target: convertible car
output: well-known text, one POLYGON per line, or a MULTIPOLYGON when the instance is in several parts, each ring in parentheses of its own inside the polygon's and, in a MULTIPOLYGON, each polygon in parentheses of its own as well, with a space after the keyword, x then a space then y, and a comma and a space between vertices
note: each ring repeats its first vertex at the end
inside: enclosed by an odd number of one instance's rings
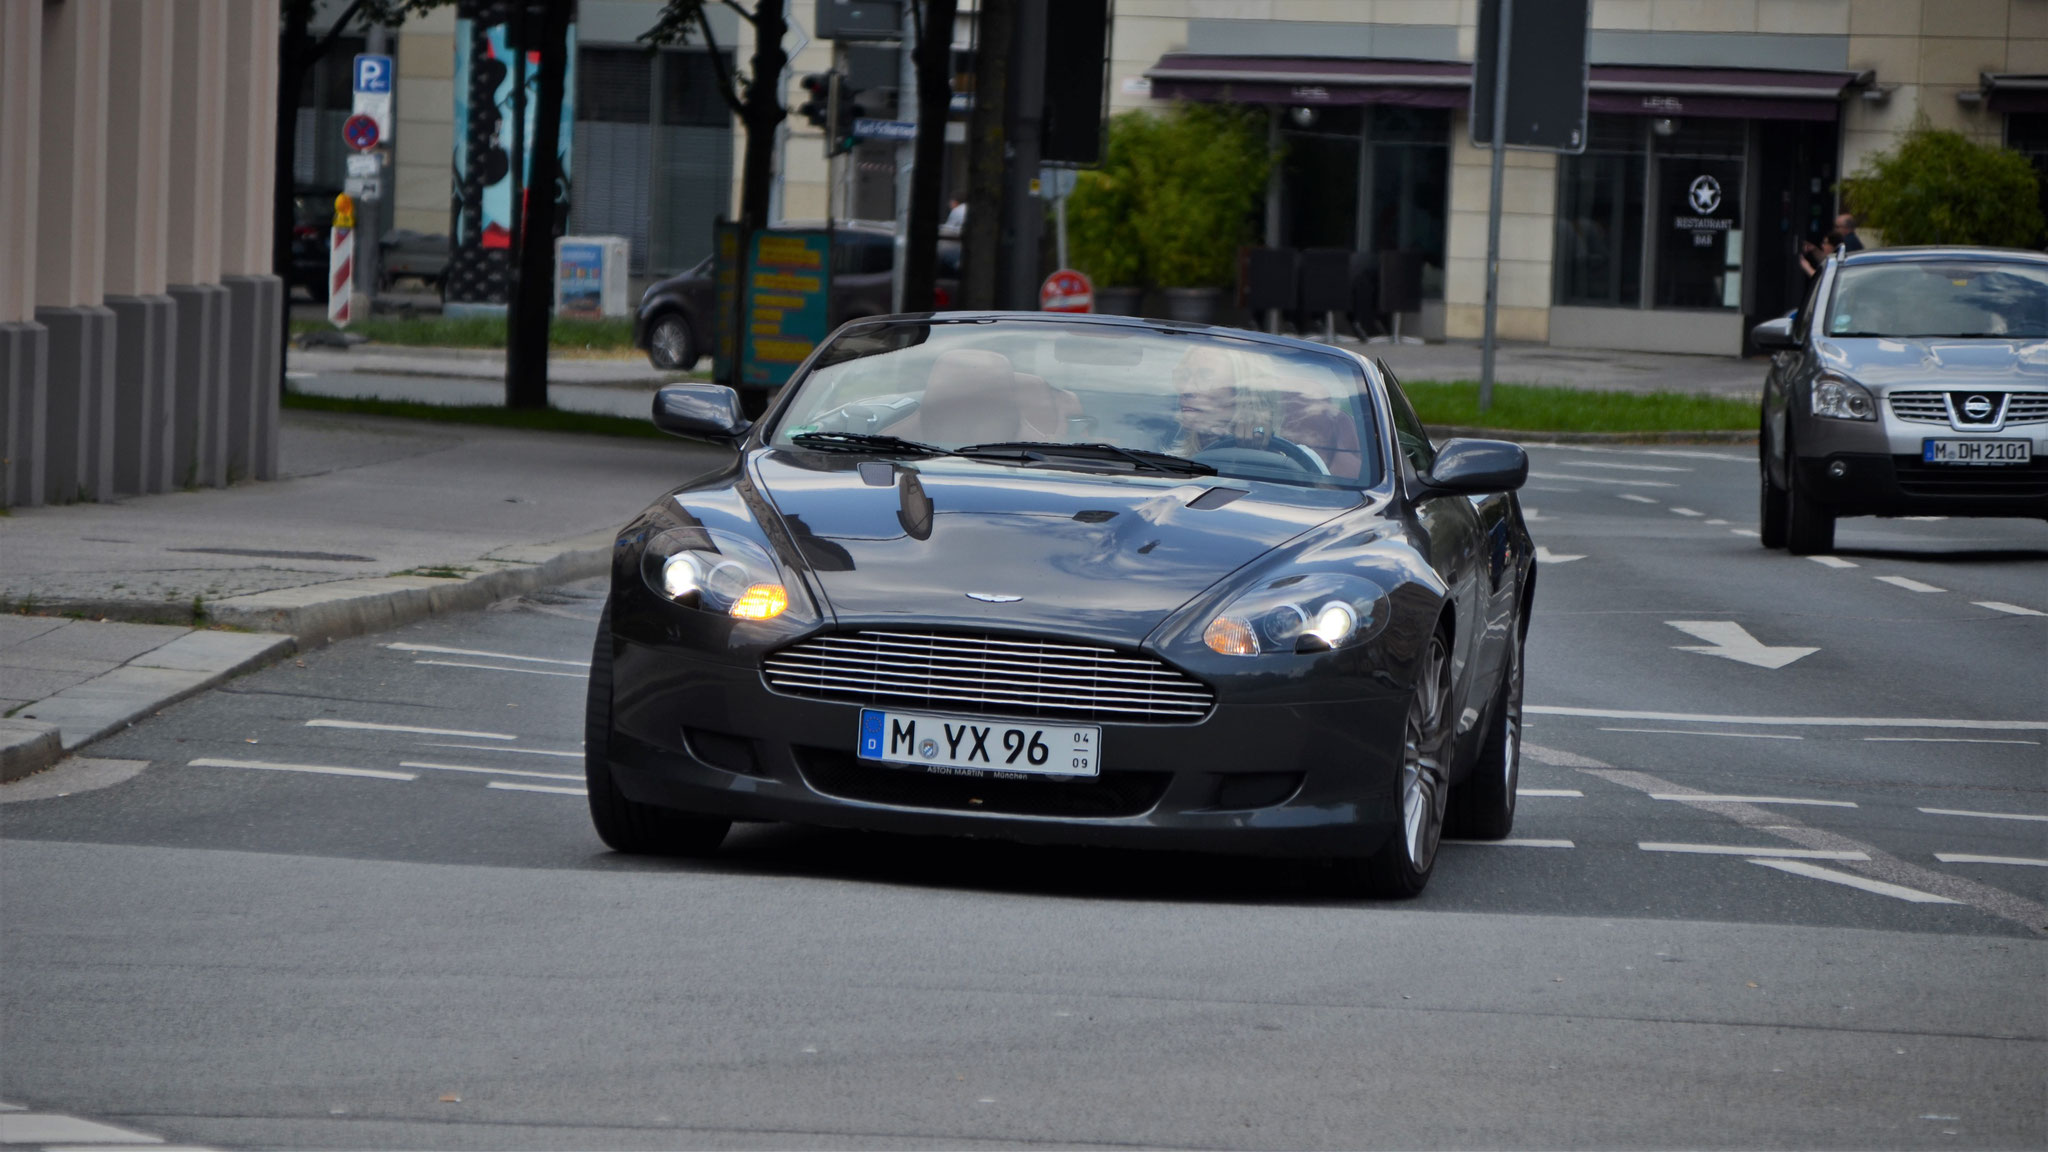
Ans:
POLYGON ((620 533, 589 680, 586 756, 590 808, 599 837, 620 852, 699 854, 715 850, 735 819, 1078 844, 1322 858, 1342 890, 1412 897, 1428 883, 1445 827, 1472 838, 1505 837, 1515 816, 1525 639, 1535 585, 1534 550, 1515 495, 1528 469, 1518 445, 1473 439, 1433 445, 1389 370, 1344 350, 1280 337, 1167 322, 1027 313, 946 313, 871 319, 844 325, 800 367, 761 421, 749 424, 728 387, 673 385, 656 395, 654 421, 668 432, 730 445, 730 464, 660 498, 620 533))

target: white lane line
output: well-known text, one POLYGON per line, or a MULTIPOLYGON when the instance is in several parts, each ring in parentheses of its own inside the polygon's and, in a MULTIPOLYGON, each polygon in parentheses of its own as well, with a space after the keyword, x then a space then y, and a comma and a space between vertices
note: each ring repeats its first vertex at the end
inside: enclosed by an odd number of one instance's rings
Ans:
POLYGON ((1921 582, 1907 577, 1893 575, 1873 577, 1874 579, 1906 590, 1918 593, 1944 593, 1946 589, 1921 582))
POLYGON ((1671 482, 1620 478, 1600 476, 1589 477, 1560 474, 1542 473, 1532 471, 1528 474, 1530 478, 1544 480, 1635 487, 1672 488, 1679 486, 1671 482))
POLYGON ((406 781, 417 780, 417 774, 382 770, 332 766, 268 762, 220 758, 199 758, 189 761, 189 766, 253 769, 360 777, 406 781))
MULTIPOLYGON (((1649 455, 1655 458, 1684 458, 1712 460, 1728 463, 1755 465, 1756 461, 1754 452, 1742 455, 1699 451, 1657 448, 1618 448, 1535 442, 1534 446, 1556 451, 1590 454, 1616 454, 1649 455)), ((1573 461, 1570 466, 1584 466, 1578 461, 1573 461)))
POLYGON ((548 670, 511 667, 465 662, 424 659, 413 661, 417 665, 433 665, 559 677, 583 679, 587 679, 587 672, 560 672, 548 670))
POLYGON ((1915 903, 1944 904, 1957 904, 1961 902, 1946 897, 1899 885, 1824 868, 1794 860, 1766 859, 1751 859, 1751 863, 1793 874, 1830 882, 1915 903))
POLYGON ((1621 499, 1644 504, 1655 504, 1659 502, 1652 498, 1632 493, 1623 493, 1618 495, 1621 499))
POLYGON ((1705 515, 1702 512, 1688 508, 1674 506, 1668 510, 1676 514, 1688 517, 1700 517, 1705 515))
POLYGON ((1662 842, 1639 842, 1638 847, 1642 851, 1693 854, 1724 855, 1756 858, 1811 859, 1839 861, 1867 861, 1870 857, 1862 851, 1847 851, 1766 847, 1759 848, 1734 845, 1693 844, 1662 842))
POLYGON ((1601 709, 1559 706, 1525 705, 1524 714, 1564 716, 1604 719, 1733 724, 1739 725, 1791 727, 1847 727, 1914 728, 2003 731, 2048 731, 2048 721, 1944 719, 1931 718, 1750 716, 1726 714, 1700 714, 1635 710, 1601 709))
POLYGON ((1863 737, 1865 742, 1908 742, 1931 743, 1952 743, 2039 746, 2040 741, 1984 738, 1926 737, 1863 737))
POLYGON ((1475 840, 1444 838, 1440 842, 1447 844, 1477 845, 1486 846, 1571 849, 1575 847, 1574 841, 1561 839, 1525 839, 1475 840))
POLYGON ((2035 822, 2048 822, 2048 815, 2016 813, 2002 813, 1922 807, 1917 811, 1928 814, 2035 822))
POLYGON ((1908 516, 1899 518, 1900 520, 1922 522, 1935 522, 1947 520, 1947 516, 1908 516))
POLYGON ((1703 522, 1708 525, 1717 526, 1727 526, 1730 522, 1724 519, 1709 519, 1703 522))
POLYGON ((345 720, 323 719, 313 719, 305 722, 305 726, 354 730, 377 731, 511 741, 518 738, 512 734, 377 723, 345 720))
POLYGON ((1737 738, 1775 739, 1782 740, 1803 740, 1803 736, 1793 735, 1660 729, 1654 728, 1602 727, 1600 731, 1632 733, 1661 734, 1675 734, 1737 738))
POLYGON ((587 795, 586 788, 523 784, 491 780, 486 787, 493 789, 579 796, 587 795))
POLYGON ((1671 473, 1692 473, 1693 469, 1684 467, 1593 462, 1582 460, 1574 460, 1568 466, 1578 468, 1600 468, 1614 470, 1639 471, 1671 473))
POLYGON ((31 1144, 48 1145, 68 1143, 157 1147, 165 1145, 161 1137, 63 1114, 11 1111, 0 1117, 0 1142, 9 1145, 31 1144))
POLYGON ((454 743, 439 743, 422 741, 421 745, 429 747, 468 750, 479 750, 497 753, 533 755, 578 759, 582 759, 586 753, 579 751, 563 751, 454 743))
POLYGON ((1517 790, 1517 798, 1530 797, 1583 798, 1583 791, 1575 789, 1558 789, 1524 788, 1517 790))
POLYGON ((404 642, 395 642, 384 645, 388 649, 405 652, 428 653, 433 654, 480 657, 524 662, 554 664, 581 668, 588 666, 588 661, 528 656, 487 650, 477 650, 404 642))
POLYGON ((1761 804, 1855 808, 1860 806, 1854 802, 1801 798, 1759 796, 1681 793, 1649 793, 1649 799, 1661 801, 1761 804))
POLYGON ((2048 616, 2048 612, 2044 612, 2003 602, 1973 602, 1974 606, 1980 607, 2008 614, 2028 616, 2048 616))
POLYGON ((1760 538, 1760 532, 1751 529, 1743 528, 1732 528, 1728 530, 1733 534, 1746 537, 1755 538, 1760 538))
POLYGON ((1539 565, 1556 564, 1563 564, 1585 558, 1585 554, 1563 554, 1553 553, 1546 547, 1539 545, 1536 550, 1536 558, 1539 565))
POLYGON ((1836 569, 1852 569, 1860 566, 1856 563, 1833 555, 1811 555, 1807 559, 1824 566, 1836 569))
POLYGON ((582 774, 551 773, 526 770, 518 770, 426 762, 402 761, 400 767, 440 770, 481 774, 575 781, 586 779, 582 774))
POLYGON ((1934 853, 1935 857, 1938 861, 1946 863, 1969 863, 2048 867, 2048 859, 2041 859, 1984 855, 1961 853, 1934 853))

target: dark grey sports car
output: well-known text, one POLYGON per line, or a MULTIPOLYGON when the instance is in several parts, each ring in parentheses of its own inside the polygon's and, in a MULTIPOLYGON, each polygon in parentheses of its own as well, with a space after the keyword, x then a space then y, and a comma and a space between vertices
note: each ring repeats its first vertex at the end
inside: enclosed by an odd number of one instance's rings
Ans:
POLYGON ((1406 897, 1427 884, 1446 822, 1468 837, 1505 837, 1514 819, 1526 628, 1534 589, 1533 547, 1516 500, 1528 460, 1515 444, 1457 439, 1436 448, 1385 366, 1327 346, 1233 330, 1121 318, 943 313, 845 325, 800 368, 764 420, 747 425, 732 390, 711 384, 666 387, 655 400, 655 421, 669 432, 731 444, 730 466, 660 498, 621 533, 591 669, 586 746, 590 806, 599 836, 621 852, 707 853, 737 820, 780 821, 903 832, 1328 858, 1342 887, 1406 897))

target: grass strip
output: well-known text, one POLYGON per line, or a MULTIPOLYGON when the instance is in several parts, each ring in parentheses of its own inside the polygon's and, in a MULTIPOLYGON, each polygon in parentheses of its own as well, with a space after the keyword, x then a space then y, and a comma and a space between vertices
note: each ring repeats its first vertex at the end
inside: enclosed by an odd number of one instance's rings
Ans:
POLYGON ((555 409, 512 409, 489 405, 439 405, 419 402, 313 395, 287 390, 281 404, 288 409, 373 416, 529 430, 650 439, 668 439, 668 435, 656 429, 650 420, 555 409))
POLYGON ((1483 414, 1478 409, 1479 384, 1475 381, 1404 381, 1403 387, 1425 423, 1548 432, 1667 432, 1720 430, 1755 431, 1759 422, 1758 400, 1699 393, 1658 392, 1649 394, 1585 391, 1566 387, 1496 384, 1491 408, 1483 414))
MULTIPOLYGON (((501 316, 444 317, 440 316, 375 316, 351 323, 349 330, 375 343, 399 346, 426 346, 504 349, 507 341, 507 321, 501 316)), ((631 318, 599 319, 556 317, 550 322, 550 348, 567 351, 633 351, 631 318)), ((324 319, 305 318, 292 321, 293 335, 332 328, 324 319)))

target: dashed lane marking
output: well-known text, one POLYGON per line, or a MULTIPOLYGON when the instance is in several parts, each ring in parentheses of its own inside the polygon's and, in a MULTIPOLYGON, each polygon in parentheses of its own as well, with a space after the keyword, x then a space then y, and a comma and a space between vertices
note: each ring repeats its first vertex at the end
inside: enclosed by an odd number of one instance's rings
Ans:
POLYGON ((1687 517, 1698 517, 1705 516, 1703 512, 1683 507, 1673 506, 1669 510, 1675 514, 1687 517))
POLYGON ((1760 532, 1751 529, 1743 528, 1732 528, 1728 530, 1733 534, 1751 538, 1760 538, 1760 532))
POLYGON ((1578 468, 1597 468, 1615 470, 1673 473, 1692 473, 1693 469, 1684 467, 1634 464, 1606 463, 1581 460, 1574 460, 1568 466, 1578 468))
POLYGON ((468 750, 478 750, 496 753, 533 755, 563 758, 582 759, 586 753, 579 751, 567 751, 453 743, 423 742, 422 745, 429 747, 468 750))
POLYGON ((1865 742, 1894 742, 1949 743, 2039 746, 2039 741, 2011 739, 1942 737, 1862 737, 1865 742))
POLYGON ((492 789, 580 796, 587 796, 586 788, 513 783, 501 781, 490 781, 487 786, 492 789))
POLYGON ((1560 706, 1525 705, 1525 714, 1581 717, 1598 719, 1709 723, 1754 726, 1800 727, 1857 727, 2011 731, 2048 731, 2048 721, 1870 717, 1772 716, 1748 716, 1729 714, 1700 714, 1636 710, 1600 709, 1560 706))
POLYGON ((2048 815, 2016 813, 2003 813, 1924 807, 1917 810, 1926 814, 1975 818, 2009 820, 2033 822, 2048 822, 2048 815))
POLYGON ((1677 484, 1666 481, 1632 479, 1598 476, 1578 476, 1561 474, 1541 473, 1532 471, 1528 475, 1533 479, 1633 487, 1674 488, 1677 484))
POLYGON ((1838 861, 1869 861, 1868 854, 1859 850, 1796 849, 1789 848, 1659 842, 1639 842, 1638 847, 1641 851, 1687 854, 1719 855, 1758 858, 1791 859, 1812 859, 1838 861))
POLYGON ((189 766, 252 769, 409 781, 418 779, 416 774, 384 770, 334 766, 269 762, 221 758, 200 758, 189 761, 189 766))
POLYGON ((1530 789, 1517 789, 1517 798, 1536 797, 1561 798, 1583 798, 1583 791, 1576 789, 1549 789, 1534 788, 1530 789))
POLYGON ((476 650, 406 642, 386 643, 387 648, 395 651, 478 657, 534 663, 554 664, 581 668, 588 666, 588 661, 530 656, 486 650, 476 650))
POLYGON ((584 776, 580 774, 555 773, 426 762, 402 761, 400 767, 531 778, 578 781, 583 780, 584 776))
POLYGON ((1708 525, 1717 526, 1727 526, 1730 522, 1724 519, 1709 519, 1703 522, 1708 525))
POLYGON ((2048 867, 2048 859, 2041 859, 1984 855, 1961 853, 1934 853, 1935 857, 1938 861, 1946 863, 1967 863, 2048 867))
POLYGON ((1850 569, 1860 567, 1857 563, 1833 555, 1812 555, 1807 558, 1816 563, 1830 568, 1841 569, 1850 569))
POLYGON ((1632 493, 1620 493, 1619 498, 1628 501, 1645 504, 1655 504, 1659 502, 1652 498, 1632 493))
POLYGON ((305 721, 305 726, 354 730, 391 732, 511 741, 517 739, 516 735, 501 733, 388 724, 323 718, 305 721))
POLYGON ((1687 793, 1650 793, 1648 798, 1658 801, 1734 804, 1761 804, 1853 808, 1860 807, 1856 802, 1803 798, 1687 793))
POLYGON ((1803 740, 1802 736, 1795 735, 1705 731, 1693 730, 1678 730, 1651 728, 1603 727, 1599 731, 1630 733, 1695 735, 1734 738, 1771 739, 1782 740, 1803 740))
POLYGON ((161 1149, 165 1142, 158 1136, 62 1114, 33 1112, 11 1106, 0 1114, 0 1145, 24 1145, 82 1144, 105 1146, 145 1146, 161 1149))
POLYGON ((2032 616, 2048 616, 2048 612, 2044 612, 2033 609, 2002 602, 1973 602, 1974 606, 2013 615, 2032 616))
MULTIPOLYGON (((1745 455, 1686 450, 1655 448, 1615 448, 1539 442, 1531 446, 1557 451, 1587 454, 1611 454, 1624 453, 1636 455, 1649 455, 1656 458, 1676 458, 1701 459, 1754 466, 1757 458, 1753 452, 1745 455)), ((1570 466, 1587 466, 1575 459, 1570 466)))
POLYGON ((1906 577, 1894 575, 1873 577, 1874 579, 1906 590, 1918 593, 1946 593, 1946 589, 1906 577))
POLYGON ((587 672, 560 672, 551 670, 510 667, 469 662, 423 659, 413 661, 417 665, 444 666, 566 678, 587 679, 587 672))
POLYGON ((1572 840, 1552 839, 1513 838, 1497 840, 1479 840, 1444 838, 1440 843, 1451 844, 1502 847, 1516 847, 1562 849, 1571 849, 1576 846, 1572 840))
POLYGON ((1960 904, 1957 900, 1905 886, 1824 868, 1794 860, 1756 858, 1749 862, 1793 874, 1837 884, 1914 903, 1933 904, 1960 904))

